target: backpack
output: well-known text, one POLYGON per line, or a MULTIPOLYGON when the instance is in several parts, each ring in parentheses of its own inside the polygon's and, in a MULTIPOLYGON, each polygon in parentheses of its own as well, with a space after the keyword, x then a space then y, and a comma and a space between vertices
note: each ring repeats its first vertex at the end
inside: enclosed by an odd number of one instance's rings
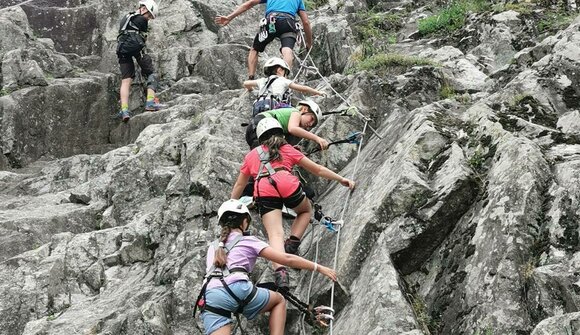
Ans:
POLYGON ((118 43, 117 48, 117 54, 122 54, 131 55, 139 53, 145 46, 145 36, 139 29, 131 20, 134 16, 140 15, 135 12, 128 13, 122 20, 121 19, 119 32, 117 38, 118 43))
POLYGON ((284 107, 289 107, 290 95, 288 90, 281 96, 274 95, 270 89, 271 84, 280 77, 273 75, 268 78, 266 85, 258 92, 258 98, 254 101, 252 113, 252 116, 255 116, 261 113, 266 111, 284 107))

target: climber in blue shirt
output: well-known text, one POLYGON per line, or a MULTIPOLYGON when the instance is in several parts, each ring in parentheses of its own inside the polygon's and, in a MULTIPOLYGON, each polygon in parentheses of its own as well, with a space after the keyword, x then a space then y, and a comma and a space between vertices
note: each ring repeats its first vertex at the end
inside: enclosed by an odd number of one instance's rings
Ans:
POLYGON ((260 21, 260 30, 256 35, 254 39, 253 44, 248 56, 248 75, 250 80, 254 80, 258 59, 258 53, 263 52, 265 48, 270 42, 276 38, 280 38, 282 57, 291 68, 293 61, 293 49, 297 39, 297 32, 295 19, 296 13, 300 18, 305 34, 305 41, 307 50, 312 47, 312 31, 305 8, 303 0, 249 0, 238 7, 232 13, 227 16, 217 16, 214 21, 221 26, 225 26, 232 20, 239 15, 260 3, 266 3, 265 17, 260 21))

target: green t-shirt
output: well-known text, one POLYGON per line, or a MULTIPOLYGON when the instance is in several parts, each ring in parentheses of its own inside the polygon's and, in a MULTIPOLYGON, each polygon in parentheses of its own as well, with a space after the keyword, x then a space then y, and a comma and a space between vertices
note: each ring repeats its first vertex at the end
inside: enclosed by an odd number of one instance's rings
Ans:
POLYGON ((284 133, 288 134, 288 124, 292 113, 300 113, 298 110, 292 107, 287 107, 289 108, 282 108, 269 111, 265 112, 262 113, 266 115, 266 117, 273 117, 277 119, 280 123, 283 129, 284 133))

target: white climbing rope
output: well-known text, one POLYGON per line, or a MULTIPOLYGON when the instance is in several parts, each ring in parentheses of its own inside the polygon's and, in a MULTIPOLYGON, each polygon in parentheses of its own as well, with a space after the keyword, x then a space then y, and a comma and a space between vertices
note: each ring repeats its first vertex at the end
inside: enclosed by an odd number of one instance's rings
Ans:
MULTIPOLYGON (((354 180, 357 172, 360 154, 366 129, 370 128, 377 137, 382 138, 373 127, 369 125, 370 118, 361 113, 356 106, 352 106, 339 92, 334 89, 326 77, 321 74, 320 70, 316 66, 310 54, 313 48, 309 48, 303 60, 297 53, 293 51, 295 57, 298 61, 300 66, 296 74, 292 80, 294 82, 305 69, 310 70, 314 70, 323 81, 332 91, 336 95, 346 104, 349 110, 354 110, 359 117, 364 121, 364 125, 361 138, 358 147, 351 179, 354 180), (310 62, 313 66, 308 66, 306 62, 310 62)), ((338 226, 336 233, 337 234, 332 268, 336 270, 340 238, 340 233, 342 228, 342 224, 338 226)), ((349 203, 352 191, 348 190, 341 212, 339 221, 342 221, 349 203)), ((314 276, 314 272, 311 273, 307 292, 306 303, 309 304, 311 295, 314 276)), ((318 263, 319 251, 319 238, 315 243, 314 262, 318 263)), ((334 310, 334 302, 335 282, 333 282, 331 288, 331 295, 330 308, 334 310)), ((305 314, 301 319, 301 334, 306 334, 305 323, 305 314)), ((304 31, 300 29, 299 42, 305 48, 304 31)), ((330 319, 329 331, 331 335, 333 334, 333 326, 334 320, 330 319)), ((312 234, 311 243, 314 238, 314 227, 310 233, 312 234)))
MULTIPOLYGON (((315 64, 310 54, 312 49, 312 46, 305 55, 304 60, 301 60, 298 54, 293 50, 294 57, 299 61, 300 67, 297 73, 292 80, 294 82, 303 69, 307 69, 314 70, 317 74, 332 91, 335 95, 339 97, 349 108, 355 108, 357 115, 366 123, 365 128, 371 119, 367 116, 360 112, 356 106, 352 106, 337 90, 333 88, 331 84, 325 76, 323 75, 315 64), (313 66, 308 66, 306 62, 310 62, 313 66)), ((300 35, 300 39, 302 42, 302 46, 306 48, 303 29, 299 29, 300 35)), ((382 139, 382 137, 372 126, 368 125, 371 130, 378 138, 382 139)))
MULTIPOLYGON (((354 180, 358 168, 358 164, 364 138, 364 134, 368 125, 368 121, 366 121, 363 130, 356 156, 352 175, 351 179, 354 180)), ((337 234, 333 264, 333 269, 336 270, 338 258, 338 254, 340 238, 340 234, 342 229, 342 225, 338 225, 337 234)), ((344 220, 344 215, 348 206, 351 196, 351 191, 349 190, 342 209, 339 221, 344 220)), ((333 308, 334 300, 335 282, 332 282, 331 291, 331 295, 330 308, 333 308)), ((334 320, 330 318, 329 333, 331 335, 333 334, 333 328, 334 320)))
MULTIPOLYGON (((358 147, 352 174, 351 180, 355 179, 358 169, 359 160, 364 138, 364 135, 368 125, 368 121, 365 121, 361 138, 358 147)), ((337 225, 335 250, 332 269, 336 270, 337 266, 340 237, 340 233, 342 229, 343 224, 337 225)), ((347 195, 343 204, 340 216, 338 222, 344 222, 343 219, 349 204, 352 192, 348 189, 347 195)), ((314 276, 314 272, 311 272, 307 293, 306 302, 309 305, 311 295, 314 276)), ((331 288, 331 293, 330 295, 331 299, 329 307, 334 310, 334 302, 335 282, 333 282, 331 288)), ((314 262, 318 263, 319 249, 319 243, 320 239, 316 239, 315 246, 314 262)), ((301 334, 306 334, 305 323, 304 325, 305 318, 304 314, 301 319, 301 334)), ((333 326, 334 320, 330 318, 329 330, 329 334, 333 335, 333 326)), ((312 239, 314 239, 314 229, 312 229, 310 234, 313 234, 312 239)))

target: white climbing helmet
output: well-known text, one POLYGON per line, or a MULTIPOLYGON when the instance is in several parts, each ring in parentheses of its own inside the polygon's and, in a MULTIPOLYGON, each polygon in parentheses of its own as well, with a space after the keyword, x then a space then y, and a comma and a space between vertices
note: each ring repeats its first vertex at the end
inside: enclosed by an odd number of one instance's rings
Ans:
POLYGON ((256 127, 256 134, 258 138, 259 139, 266 132, 273 129, 279 129, 280 133, 283 133, 283 129, 279 121, 272 117, 265 117, 264 119, 260 120, 256 127))
POLYGON ((285 75, 289 74, 290 70, 290 69, 287 63, 282 59, 278 57, 273 57, 269 59, 268 59, 264 65, 263 68, 264 74, 267 76, 274 74, 275 73, 271 73, 271 68, 277 66, 282 67, 285 71, 285 75))
POLYGON ((140 0, 139 2, 139 6, 145 6, 147 9, 151 14, 153 18, 157 18, 156 17, 158 13, 158 7, 157 3, 153 0, 140 0))
POLYGON ((314 126, 316 126, 322 119, 322 113, 320 108, 318 104, 311 100, 303 100, 298 102, 298 105, 303 105, 308 106, 310 110, 315 116, 315 122, 314 126))
POLYGON ((219 207, 218 212, 218 222, 220 222, 221 218, 225 212, 230 212, 242 214, 248 214, 251 220, 250 212, 246 205, 241 202, 238 200, 234 199, 230 199, 225 202, 219 207))

